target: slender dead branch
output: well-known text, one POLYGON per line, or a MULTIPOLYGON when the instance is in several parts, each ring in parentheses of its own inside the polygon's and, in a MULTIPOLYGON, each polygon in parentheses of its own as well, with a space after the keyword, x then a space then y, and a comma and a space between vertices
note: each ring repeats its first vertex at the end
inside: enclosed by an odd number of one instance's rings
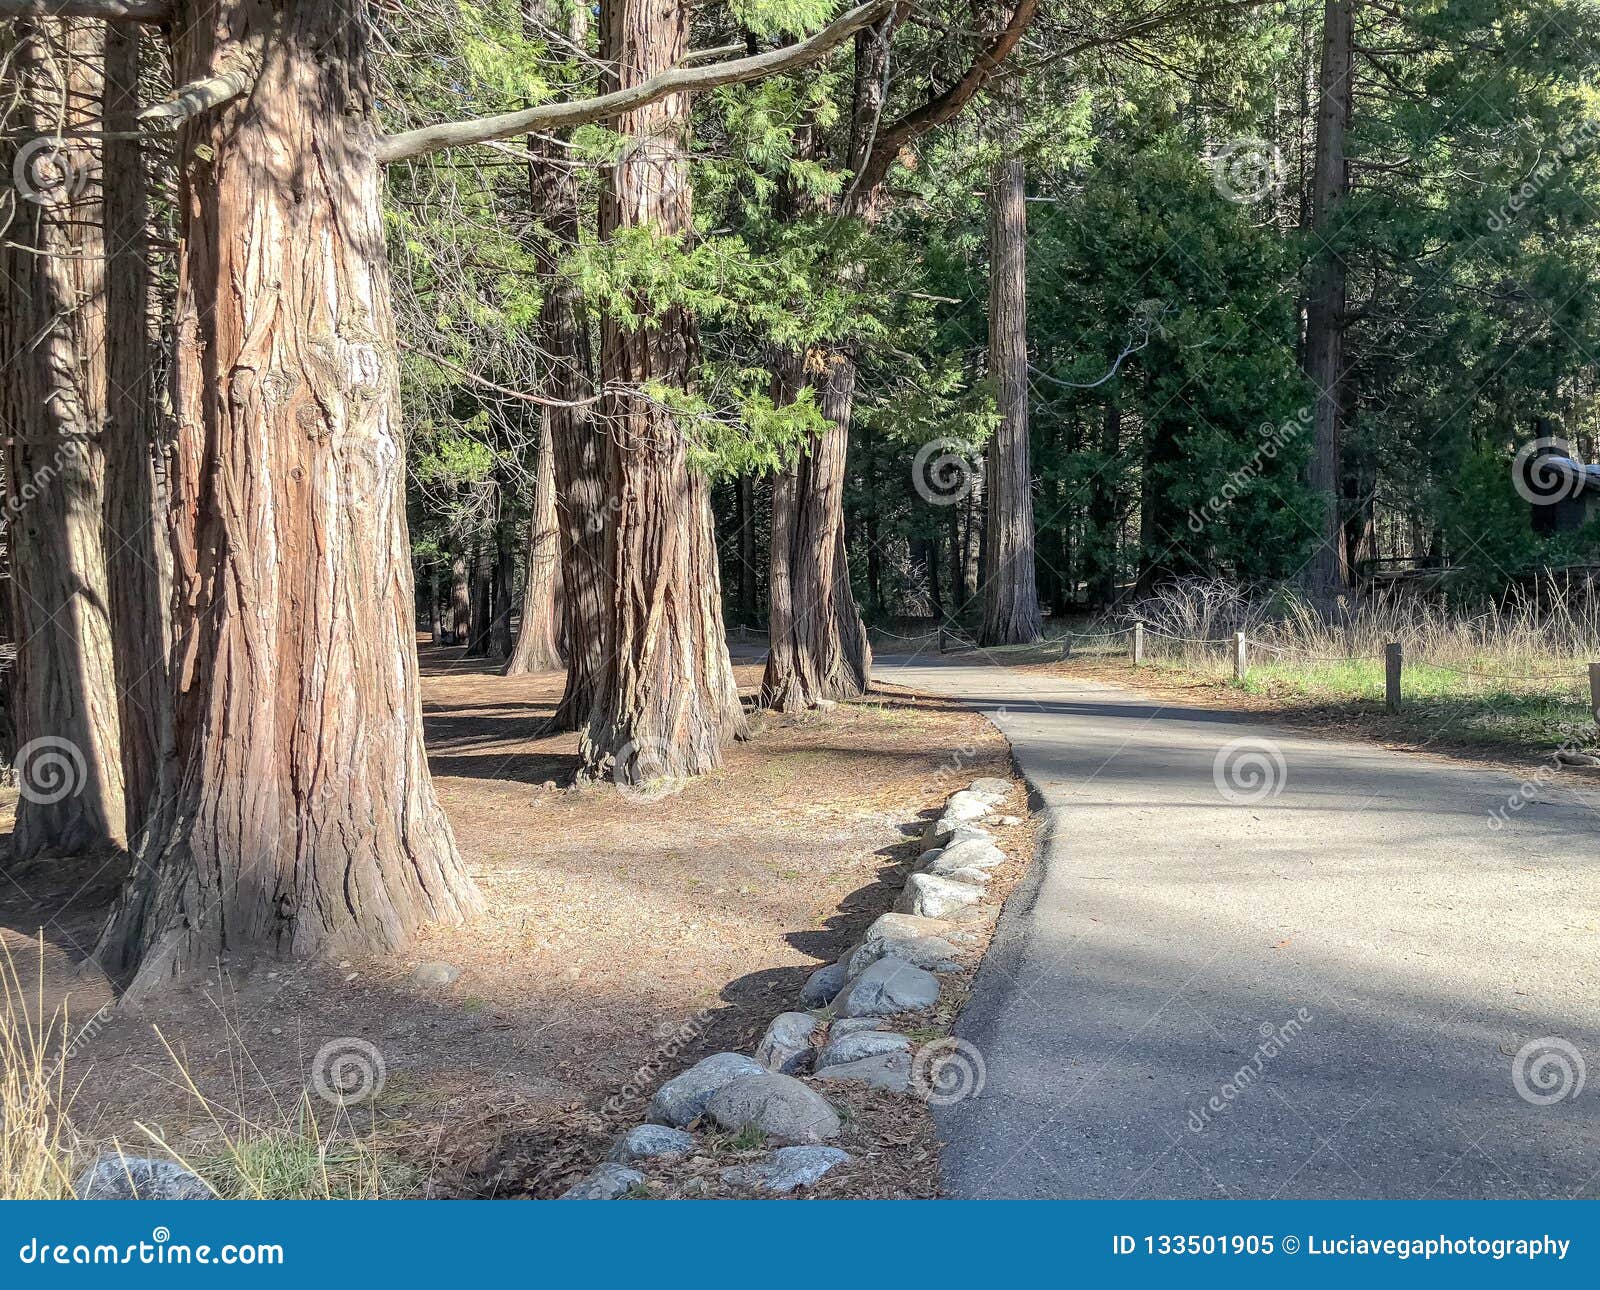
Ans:
POLYGON ((203 112, 219 106, 247 93, 255 83, 256 73, 253 68, 240 68, 213 77, 197 80, 180 87, 171 99, 144 109, 138 115, 139 120, 153 122, 174 129, 203 112))
MULTIPOLYGON (((658 74, 633 87, 574 102, 548 104, 516 112, 459 122, 442 123, 380 138, 377 150, 379 160, 390 163, 453 147, 487 142, 539 130, 565 129, 622 115, 674 94, 695 93, 784 73, 815 61, 888 12, 895 0, 868 0, 807 39, 757 55, 697 67, 691 54, 684 65, 658 74)), ((1036 5, 1038 0, 1022 0, 1023 4, 1036 5)))

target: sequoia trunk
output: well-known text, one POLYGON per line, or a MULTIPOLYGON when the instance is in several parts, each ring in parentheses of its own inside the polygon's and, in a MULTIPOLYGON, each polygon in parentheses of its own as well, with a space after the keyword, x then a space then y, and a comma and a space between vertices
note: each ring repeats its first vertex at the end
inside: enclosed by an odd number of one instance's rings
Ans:
MULTIPOLYGON (((169 770, 172 712, 169 686, 171 549, 166 539, 164 446, 152 377, 157 340, 151 334, 147 188, 139 139, 107 137, 104 147, 108 397, 106 458, 105 545, 119 708, 127 835, 135 838, 159 796, 161 775, 169 770)), ((137 112, 141 35, 136 25, 111 23, 106 28, 104 115, 108 121, 127 121, 137 112)))
MULTIPOLYGON (((689 465, 685 434, 648 386, 688 389, 699 353, 695 321, 679 306, 653 312, 642 299, 637 305, 647 321, 629 328, 608 315, 602 326, 602 401, 607 497, 613 508, 606 525, 605 629, 597 698, 580 746, 583 765, 589 774, 611 773, 622 783, 703 772, 720 765, 723 749, 744 727, 725 638, 708 480, 689 465)), ((615 129, 630 141, 609 174, 601 205, 602 236, 644 226, 663 239, 691 236, 691 192, 687 171, 688 100, 674 95, 618 119, 615 129)), ((610 0, 602 7, 602 60, 609 60, 611 87, 626 88, 679 63, 686 54, 689 7, 681 0, 610 0)))
POLYGON ((1035 541, 1029 435, 1029 392, 1027 356, 1025 175, 1020 157, 996 162, 990 180, 989 372, 995 391, 999 422, 990 443, 985 474, 987 507, 981 643, 987 645, 1026 643, 1039 639, 1043 631, 1036 584, 1035 541))
POLYGON ((185 126, 180 141, 180 259, 174 368, 175 724, 176 787, 141 839, 138 866, 97 949, 102 964, 140 994, 225 950, 256 949, 301 957, 341 948, 393 949, 426 920, 457 921, 481 908, 431 784, 423 749, 411 565, 404 511, 396 352, 387 277, 367 63, 369 27, 366 5, 287 0, 267 7, 251 0, 184 0, 173 19, 175 77, 180 83, 255 60, 258 78, 248 95, 185 126))
POLYGON ((551 431, 547 414, 542 423, 526 552, 526 569, 519 628, 515 644, 502 673, 511 676, 555 670, 562 666, 560 646, 561 622, 561 587, 558 533, 551 431))
POLYGON ((12 849, 14 858, 82 852, 123 843, 125 811, 119 750, 119 715, 102 529, 105 499, 104 430, 108 414, 106 331, 106 271, 100 159, 86 136, 97 129, 102 108, 104 25, 87 19, 18 19, 10 31, 11 127, 0 141, 0 167, 16 183, 0 271, 6 306, 0 310, 0 421, 8 430, 6 501, 17 653, 14 707, 19 795, 12 849))
POLYGON ((1344 142, 1351 111, 1354 0, 1325 0, 1324 25, 1312 198, 1312 231, 1319 247, 1313 257, 1306 300, 1305 371, 1313 386, 1313 448, 1307 481, 1322 511, 1318 544, 1304 575, 1311 594, 1326 609, 1346 589, 1349 579, 1341 514, 1343 475, 1340 444, 1344 402, 1343 315, 1345 311, 1346 275, 1342 254, 1335 243, 1337 220, 1349 188, 1344 142))

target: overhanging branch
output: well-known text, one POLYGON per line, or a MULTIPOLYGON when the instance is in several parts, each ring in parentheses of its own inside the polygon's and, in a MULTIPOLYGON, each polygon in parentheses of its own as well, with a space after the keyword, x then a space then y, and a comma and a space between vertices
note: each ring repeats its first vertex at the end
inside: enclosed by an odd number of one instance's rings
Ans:
POLYGON ((0 19, 62 17, 164 23, 172 17, 171 0, 0 0, 0 19))
POLYGON ((855 184, 864 193, 870 193, 883 182, 893 161, 904 147, 923 134, 953 119, 999 70, 1018 44, 1036 16, 1039 0, 1018 0, 1006 24, 955 84, 879 132, 872 149, 855 184))
MULTIPOLYGON (((377 153, 380 162, 398 161, 453 147, 487 142, 539 130, 558 130, 615 117, 679 93, 698 93, 725 85, 738 84, 790 71, 815 61, 888 12, 894 0, 868 0, 807 39, 757 55, 695 67, 693 54, 681 66, 659 74, 633 87, 574 102, 549 104, 520 111, 465 121, 440 124, 387 136, 378 141, 377 153)), ((1036 5, 1038 0, 1021 0, 1025 4, 1036 5)))

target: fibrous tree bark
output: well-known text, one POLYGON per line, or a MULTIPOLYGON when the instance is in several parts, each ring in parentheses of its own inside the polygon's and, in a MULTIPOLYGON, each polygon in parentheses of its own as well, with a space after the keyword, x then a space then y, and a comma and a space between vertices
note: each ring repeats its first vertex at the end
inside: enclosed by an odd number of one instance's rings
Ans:
MULTIPOLYGON (((602 398, 598 409, 605 443, 606 520, 604 641, 596 697, 580 746, 586 773, 610 773, 622 783, 701 773, 720 765, 724 747, 743 730, 743 719, 724 634, 708 480, 689 465, 686 436, 670 411, 648 393, 648 385, 688 389, 699 353, 695 321, 679 306, 653 312, 642 298, 637 305, 645 322, 627 327, 612 315, 602 321, 602 398)), ((609 172, 601 204, 602 236, 645 225, 665 239, 690 236, 692 199, 687 170, 688 100, 677 95, 621 117, 616 129, 630 141, 609 172)), ((680 63, 686 51, 689 7, 680 0, 607 0, 601 11, 601 57, 618 87, 624 88, 680 63)))
POLYGON ((101 164, 94 132, 103 109, 104 24, 86 19, 23 18, 8 32, 15 112, 0 141, 0 169, 16 183, 7 192, 9 220, 0 265, 0 359, 7 371, 0 388, 0 423, 7 427, 6 507, 17 654, 14 706, 19 790, 13 856, 77 853, 123 843, 125 823, 117 688, 103 539, 106 471, 104 434, 109 410, 106 334, 106 273, 101 164))
MULTIPOLYGON (((119 712, 127 837, 135 838, 161 791, 161 777, 170 770, 172 707, 169 687, 171 551, 166 532, 165 447, 154 384, 158 340, 152 333, 147 186, 139 139, 113 129, 104 142, 107 352, 105 551, 119 712)), ((115 123, 129 121, 137 111, 141 53, 141 29, 128 23, 107 23, 105 42, 103 119, 115 123)))
POLYGON ((1029 643, 1043 635, 1038 601, 1029 434, 1029 398, 1026 295, 1027 283, 1025 177, 1022 159, 1011 156, 995 162, 990 178, 990 253, 988 365, 1000 419, 987 450, 985 566, 983 580, 983 618, 979 641, 985 645, 1029 643))
POLYGON ((1344 410, 1345 377, 1343 352, 1346 274, 1342 253, 1335 243, 1338 218, 1348 192, 1345 140, 1352 100, 1354 0, 1325 0, 1312 196, 1311 229, 1315 245, 1306 296, 1305 372, 1313 386, 1313 448, 1308 473, 1308 484, 1322 510, 1317 546, 1304 574, 1311 597, 1326 609, 1348 587, 1349 575, 1341 513, 1343 474, 1340 443, 1344 410))
POLYGON ((174 364, 175 786, 138 843, 138 864, 96 951, 101 964, 139 994, 229 948, 305 956, 337 948, 394 948, 425 920, 457 921, 481 908, 433 789, 423 751, 411 564, 403 498, 396 348, 389 294, 367 62, 370 34, 366 4, 300 0, 184 0, 172 24, 175 77, 185 82, 252 62, 259 68, 249 93, 188 123, 180 134, 180 270, 174 364))

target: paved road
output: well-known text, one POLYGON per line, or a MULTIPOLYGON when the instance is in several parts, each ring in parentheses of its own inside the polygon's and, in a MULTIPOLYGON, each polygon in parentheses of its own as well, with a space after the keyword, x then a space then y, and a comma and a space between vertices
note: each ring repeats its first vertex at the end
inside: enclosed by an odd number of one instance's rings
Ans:
POLYGON ((960 1030, 986 1059, 985 1092, 941 1112, 947 1191, 973 1197, 1544 1197, 1600 1195, 1600 794, 1551 784, 1497 830, 1488 821, 1519 787, 1512 777, 1358 745, 1322 741, 1213 711, 1166 707, 1117 687, 979 665, 879 659, 879 679, 963 699, 985 710, 1007 736, 1050 818, 1042 861, 1008 906, 960 1030), (1513 1070, 1524 1044, 1560 1041, 1522 1063, 1531 1096, 1569 1095, 1541 1106, 1519 1096, 1513 1070), (1214 776, 1218 755, 1236 741, 1224 783, 1239 800, 1271 788, 1259 801, 1228 800, 1214 776), (1580 1059, 1590 1086, 1572 1097, 1580 1059))

